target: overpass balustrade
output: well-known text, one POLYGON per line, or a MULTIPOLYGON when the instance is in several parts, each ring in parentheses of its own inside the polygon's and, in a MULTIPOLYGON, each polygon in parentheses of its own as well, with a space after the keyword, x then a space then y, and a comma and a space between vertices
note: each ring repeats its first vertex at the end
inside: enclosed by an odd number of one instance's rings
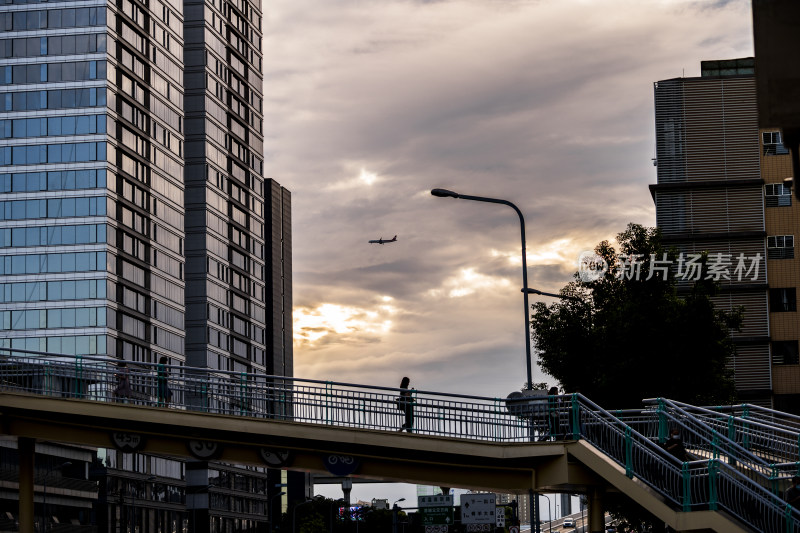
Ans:
POLYGON ((737 467, 755 481, 769 488, 778 496, 788 485, 788 481, 797 472, 798 462, 776 462, 786 457, 786 451, 797 446, 797 434, 792 435, 780 430, 776 431, 759 423, 745 422, 707 410, 710 418, 700 414, 704 409, 660 398, 644 401, 648 408, 639 410, 627 410, 618 414, 620 419, 655 442, 664 445, 670 429, 679 429, 686 448, 699 459, 720 458, 732 466, 737 467))
POLYGON ((800 417, 751 404, 715 407, 698 407, 673 401, 675 405, 738 443, 744 448, 772 463, 794 463, 796 473, 800 459, 800 417))
POLYGON ((703 510, 722 510, 736 517, 757 531, 771 532, 800 531, 800 513, 786 504, 782 497, 754 479, 746 464, 735 466, 720 459, 718 455, 702 460, 682 462, 671 455, 658 443, 659 420, 645 410, 614 411, 612 415, 584 397, 578 395, 580 438, 589 442, 625 469, 626 475, 632 479, 636 478, 661 494, 673 507, 684 511, 703 510))
MULTIPOLYGON (((756 531, 800 531, 800 514, 784 502, 779 494, 757 481, 765 463, 733 439, 716 438, 719 429, 710 422, 701 430, 701 418, 674 402, 664 401, 670 408, 607 412, 580 394, 500 399, 412 390, 415 434, 506 443, 583 439, 621 467, 627 477, 640 481, 659 493, 672 508, 688 512, 703 509, 724 511, 750 525, 756 531), (708 459, 681 462, 661 448, 658 437, 668 424, 679 424, 686 432, 689 447, 705 445, 710 452, 708 459), (735 458, 723 461, 719 454, 735 458)), ((76 399, 205 412, 231 416, 246 416, 282 421, 395 432, 402 426, 404 414, 397 406, 400 389, 178 366, 169 366, 168 385, 172 393, 167 406, 158 396, 159 380, 157 365, 127 362, 131 390, 121 395, 117 389, 123 370, 118 359, 99 357, 72 357, 44 353, 0 350, 0 390, 76 399)))

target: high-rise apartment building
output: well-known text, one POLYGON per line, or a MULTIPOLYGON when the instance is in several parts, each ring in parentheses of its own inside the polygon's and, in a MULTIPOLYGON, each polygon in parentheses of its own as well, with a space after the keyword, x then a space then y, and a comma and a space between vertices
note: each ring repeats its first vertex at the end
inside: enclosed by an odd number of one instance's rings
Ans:
MULTIPOLYGON (((797 209, 783 180, 791 176, 791 164, 778 130, 758 130, 753 58, 702 62, 700 77, 663 80, 655 83, 657 166, 657 184, 650 187, 656 206, 657 223, 666 242, 685 254, 708 252, 710 260, 722 266, 728 278, 721 277, 721 293, 714 299, 718 308, 729 310, 744 308, 744 320, 741 330, 730 333, 736 345, 736 355, 730 363, 738 394, 742 400, 785 408, 791 407, 800 390, 800 367, 797 354, 800 325, 797 321, 795 297, 800 278, 794 256, 794 229, 798 227, 797 209)), ((688 281, 678 286, 688 290, 688 281)))
MULTIPOLYGON (((0 0, 0 348, 77 355, 105 355, 137 363, 153 363, 166 356, 170 364, 234 371, 290 375, 292 371, 291 316, 291 205, 289 191, 263 176, 261 4, 247 0, 42 2, 38 0, 0 0)), ((226 465, 196 464, 99 449, 96 468, 104 509, 96 514, 107 528, 130 515, 141 531, 174 530, 188 518, 206 512, 213 531, 255 529, 266 521, 267 471, 226 465), (194 488, 211 494, 189 513, 185 510, 186 469, 193 470, 194 488), (212 478, 224 486, 224 497, 216 497, 212 478), (155 497, 164 505, 147 506, 155 497)))

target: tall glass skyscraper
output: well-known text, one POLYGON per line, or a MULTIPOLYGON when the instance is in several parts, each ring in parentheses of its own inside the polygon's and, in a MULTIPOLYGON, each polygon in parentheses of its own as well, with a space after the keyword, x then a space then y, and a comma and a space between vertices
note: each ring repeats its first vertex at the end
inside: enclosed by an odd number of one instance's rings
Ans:
MULTIPOLYGON (((80 355, 106 355, 137 363, 154 363, 165 355, 171 363, 234 371, 290 375, 292 371, 291 326, 291 204, 289 191, 263 176, 261 4, 247 0, 138 0, 41 2, 37 0, 0 0, 0 348, 80 355)), ((133 471, 143 479, 157 479, 171 496, 159 524, 181 524, 186 468, 207 479, 190 483, 208 489, 209 477, 250 480, 230 486, 233 496, 266 486, 267 473, 224 465, 194 464, 99 451, 108 503, 106 524, 122 518, 126 495, 138 492, 120 473, 133 471)), ((236 506, 227 499, 211 529, 229 530, 236 506)), ((265 519, 263 505, 252 504, 248 523, 265 519)), ((147 523, 147 508, 140 503, 135 520, 147 523)), ((208 514, 215 517, 213 501, 208 514)))

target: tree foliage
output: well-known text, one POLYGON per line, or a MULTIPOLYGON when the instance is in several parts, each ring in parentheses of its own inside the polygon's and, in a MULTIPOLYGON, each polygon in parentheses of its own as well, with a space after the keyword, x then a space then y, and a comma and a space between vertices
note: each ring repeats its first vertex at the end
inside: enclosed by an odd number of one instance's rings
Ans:
POLYGON ((662 397, 698 404, 726 402, 733 398, 733 381, 725 365, 735 351, 728 331, 741 325, 741 310, 729 313, 716 309, 711 300, 718 290, 717 283, 710 279, 704 262, 700 280, 680 294, 675 272, 665 275, 663 270, 651 267, 650 257, 675 264, 677 252, 666 248, 657 229, 630 223, 626 230, 618 235, 619 252, 606 240, 596 246, 595 253, 607 262, 608 270, 596 280, 583 280, 576 272, 575 279, 561 290, 562 300, 548 306, 540 302, 533 305, 532 332, 542 368, 559 381, 567 392, 581 392, 603 407, 617 408, 638 406, 643 398, 662 397), (641 253, 638 280, 625 260, 641 253))

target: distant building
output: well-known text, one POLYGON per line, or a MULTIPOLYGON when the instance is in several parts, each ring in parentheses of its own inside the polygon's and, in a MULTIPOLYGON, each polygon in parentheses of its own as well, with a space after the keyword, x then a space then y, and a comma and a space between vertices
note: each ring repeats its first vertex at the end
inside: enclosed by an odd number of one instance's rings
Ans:
MULTIPOLYGON (((684 254, 708 252, 710 260, 727 267, 727 276, 720 279, 722 291, 713 301, 720 308, 728 311, 744 307, 744 321, 741 331, 731 331, 737 354, 728 364, 734 375, 737 394, 741 400, 800 412, 800 362, 797 357, 800 334, 796 301, 800 272, 794 241, 800 219, 797 206, 784 180, 792 176, 791 162, 777 129, 758 129, 753 58, 731 60, 701 62, 701 77, 662 80, 654 83, 655 105, 657 183, 650 187, 656 207, 657 226, 661 229, 665 242, 684 254)), ((679 288, 689 290, 689 282, 681 282, 679 288)))
POLYGON ((365 502, 361 502, 359 501, 358 505, 369 505, 373 508, 377 509, 381 509, 388 510, 390 507, 388 499, 372 499, 371 503, 369 504, 365 502))

